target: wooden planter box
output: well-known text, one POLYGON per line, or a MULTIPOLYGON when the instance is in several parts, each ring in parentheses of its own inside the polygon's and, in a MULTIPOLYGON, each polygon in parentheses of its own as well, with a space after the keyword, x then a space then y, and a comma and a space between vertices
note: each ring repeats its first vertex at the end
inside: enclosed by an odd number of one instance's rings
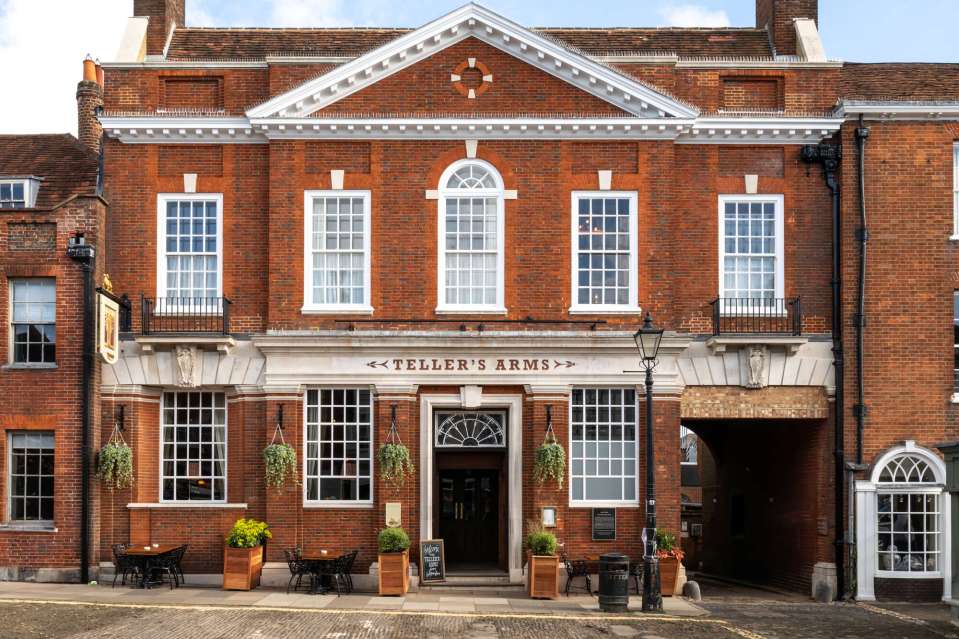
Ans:
POLYGON ((251 590, 259 585, 262 571, 264 549, 262 545, 252 548, 237 548, 225 547, 224 554, 223 581, 223 588, 227 590, 251 590))
POLYGON ((659 559, 661 586, 661 593, 663 597, 670 597, 674 595, 676 587, 676 583, 678 575, 679 561, 673 557, 659 559))
POLYGON ((558 597, 559 577, 559 558, 555 556, 539 556, 528 554, 528 594, 531 598, 554 599, 558 597))
POLYGON ((378 572, 379 592, 380 596, 391 595, 403 596, 407 593, 409 585, 409 550, 398 553, 378 554, 379 568, 378 572))

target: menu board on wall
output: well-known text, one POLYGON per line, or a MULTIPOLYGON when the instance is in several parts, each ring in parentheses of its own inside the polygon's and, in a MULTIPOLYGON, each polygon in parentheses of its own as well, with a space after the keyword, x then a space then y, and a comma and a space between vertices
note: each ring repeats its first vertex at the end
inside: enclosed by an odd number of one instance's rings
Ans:
POLYGON ((420 542, 420 583, 433 583, 445 581, 445 555, 444 551, 443 540, 424 540, 420 542))
POLYGON ((616 510, 613 508, 592 508, 592 540, 597 541, 608 541, 616 539, 616 510))

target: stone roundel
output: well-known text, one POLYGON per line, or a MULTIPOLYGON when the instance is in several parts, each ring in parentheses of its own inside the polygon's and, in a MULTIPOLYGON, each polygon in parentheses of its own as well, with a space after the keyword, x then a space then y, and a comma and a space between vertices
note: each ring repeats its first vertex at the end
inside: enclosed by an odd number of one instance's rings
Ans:
POLYGON ((469 99, 474 99, 486 92, 491 88, 493 80, 493 76, 490 70, 483 62, 479 61, 475 58, 468 58, 457 66, 451 74, 451 81, 457 92, 469 99), (468 69, 478 69, 482 76, 482 81, 480 85, 475 87, 469 87, 464 84, 462 74, 468 69))

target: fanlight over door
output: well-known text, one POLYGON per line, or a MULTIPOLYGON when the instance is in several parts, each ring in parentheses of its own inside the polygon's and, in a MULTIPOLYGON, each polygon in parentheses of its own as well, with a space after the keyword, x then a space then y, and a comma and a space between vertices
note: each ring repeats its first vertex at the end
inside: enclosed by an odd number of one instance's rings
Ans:
POLYGON ((505 412, 448 412, 436 414, 435 443, 436 448, 469 448, 482 447, 502 448, 506 446, 505 425, 505 412))

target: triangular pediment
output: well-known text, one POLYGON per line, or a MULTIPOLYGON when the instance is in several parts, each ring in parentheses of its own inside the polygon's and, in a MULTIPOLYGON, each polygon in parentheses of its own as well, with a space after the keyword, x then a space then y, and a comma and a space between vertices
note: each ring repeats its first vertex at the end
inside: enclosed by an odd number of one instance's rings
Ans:
POLYGON ((474 38, 611 105, 628 117, 648 118, 694 118, 698 113, 696 109, 538 33, 521 26, 479 5, 471 3, 358 58, 249 110, 246 114, 252 119, 292 119, 308 117, 336 103, 467 39, 474 38))

